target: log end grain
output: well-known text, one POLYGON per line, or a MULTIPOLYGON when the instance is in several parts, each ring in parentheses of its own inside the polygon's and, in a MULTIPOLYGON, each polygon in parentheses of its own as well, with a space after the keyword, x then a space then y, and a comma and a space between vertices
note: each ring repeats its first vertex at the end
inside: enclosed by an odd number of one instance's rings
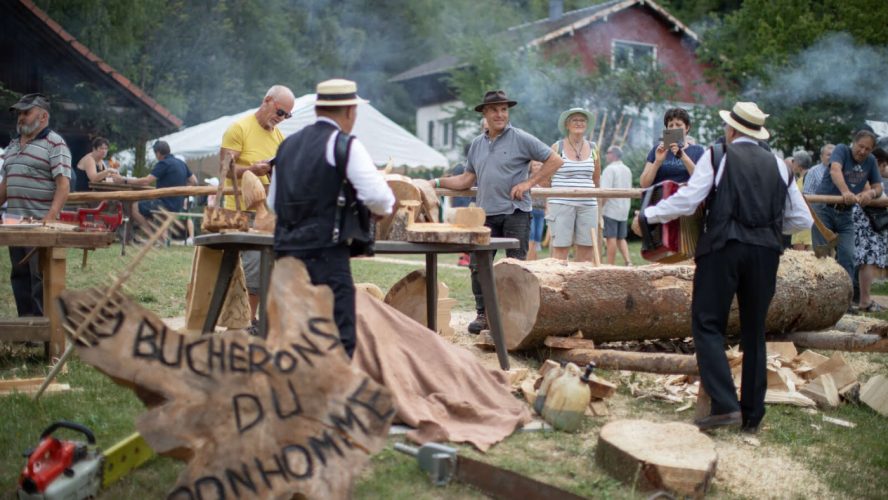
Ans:
POLYGON ((658 423, 640 420, 619 420, 608 423, 602 428, 596 450, 596 458, 599 464, 615 477, 644 490, 669 490, 680 495, 700 498, 704 496, 716 472, 717 456, 714 442, 692 425, 678 422, 658 423))

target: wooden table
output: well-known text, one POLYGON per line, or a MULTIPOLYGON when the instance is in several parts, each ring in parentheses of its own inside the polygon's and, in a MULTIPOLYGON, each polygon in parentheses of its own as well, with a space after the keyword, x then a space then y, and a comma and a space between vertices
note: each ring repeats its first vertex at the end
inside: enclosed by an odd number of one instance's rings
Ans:
MULTIPOLYGON (((145 191, 155 189, 152 185, 143 185, 127 184, 111 182, 89 182, 88 185, 91 190, 104 192, 131 191, 145 191)), ((132 203, 122 202, 124 216, 123 223, 123 234, 121 238, 121 256, 126 256, 126 246, 134 234, 132 226, 132 203)))
MULTIPOLYGON (((470 252, 475 254, 490 332, 495 344, 499 362, 502 369, 509 370, 509 363, 504 340, 493 271, 493 257, 496 250, 518 248, 518 240, 506 238, 492 238, 489 245, 437 244, 415 243, 399 241, 376 241, 375 248, 376 254, 424 254, 426 263, 427 325, 433 331, 437 331, 437 255, 443 253, 457 253, 470 252)), ((223 251, 222 263, 203 330, 213 331, 219 316, 232 278, 234 274, 238 256, 241 251, 257 250, 261 252, 260 271, 260 286, 259 331, 263 337, 267 334, 266 301, 265 293, 268 288, 273 260, 273 236, 269 234, 233 232, 207 234, 196 237, 193 244, 223 251)))
MULTIPOLYGON (((61 318, 56 309, 58 296, 65 289, 66 273, 66 256, 68 248, 92 249, 109 246, 114 241, 115 235, 110 232, 91 232, 41 228, 20 229, 8 226, 0 226, 0 246, 37 247, 43 279, 43 296, 44 318, 41 322, 38 318, 22 318, 8 322, 0 331, 0 340, 9 341, 41 340, 48 341, 47 354, 50 358, 59 356, 64 352, 66 339, 61 326, 61 318)), ((10 287, 8 280, 4 286, 10 287)), ((13 267, 18 263, 12 262, 13 267)))

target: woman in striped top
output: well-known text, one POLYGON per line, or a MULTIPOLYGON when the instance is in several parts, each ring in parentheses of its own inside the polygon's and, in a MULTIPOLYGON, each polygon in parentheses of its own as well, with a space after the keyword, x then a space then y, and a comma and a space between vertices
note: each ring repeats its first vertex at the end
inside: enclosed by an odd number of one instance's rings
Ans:
MULTIPOLYGON (((564 138, 552 145, 552 149, 563 157, 564 163, 551 179, 551 188, 593 188, 598 185, 600 173, 594 153, 595 146, 592 142, 585 139, 588 124, 592 114, 581 108, 572 108, 562 113, 559 118, 558 127, 564 138)), ((567 260, 571 246, 577 244, 576 261, 592 261, 594 254, 592 231, 597 230, 598 220, 597 202, 595 198, 549 198, 546 218, 550 223, 552 258, 567 260)))

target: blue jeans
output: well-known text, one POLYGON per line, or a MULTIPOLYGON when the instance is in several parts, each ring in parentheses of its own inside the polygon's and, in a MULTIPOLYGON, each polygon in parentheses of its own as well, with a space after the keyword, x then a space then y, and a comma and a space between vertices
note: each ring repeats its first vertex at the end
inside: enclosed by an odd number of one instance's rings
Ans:
POLYGON ((545 209, 533 208, 532 213, 532 219, 530 229, 530 233, 529 240, 535 242, 542 242, 545 225, 545 209))
MULTIPOLYGON (((855 245, 854 241, 855 231, 851 210, 839 210, 830 205, 822 204, 816 204, 812 207, 825 226, 838 236, 837 254, 836 258, 839 264, 845 269, 853 283, 856 279, 854 257, 855 245)), ((825 244, 825 240, 815 228, 812 232, 812 243, 816 246, 825 244)))

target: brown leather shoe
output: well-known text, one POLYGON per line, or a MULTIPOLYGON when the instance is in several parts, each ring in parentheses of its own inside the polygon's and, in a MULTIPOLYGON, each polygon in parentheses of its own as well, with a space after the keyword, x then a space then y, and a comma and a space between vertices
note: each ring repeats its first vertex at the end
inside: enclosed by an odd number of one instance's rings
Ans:
POLYGON ((740 411, 737 411, 724 414, 712 415, 695 420, 694 423, 700 430, 704 430, 717 427, 730 426, 740 426, 742 422, 742 415, 740 411))

